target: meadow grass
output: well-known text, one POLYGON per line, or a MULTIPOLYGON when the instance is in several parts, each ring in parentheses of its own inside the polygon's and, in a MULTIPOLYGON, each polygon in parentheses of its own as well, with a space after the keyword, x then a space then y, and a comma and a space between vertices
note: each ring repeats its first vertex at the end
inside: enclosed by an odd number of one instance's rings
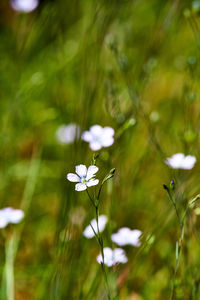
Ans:
POLYGON ((11 224, 0 230, 1 237, 0 242, 1 273, 0 300, 21 300, 112 299, 127 300, 200 299, 199 285, 200 281, 200 235, 199 182, 200 166, 199 162, 200 136, 199 60, 200 34, 199 29, 200 1, 123 0, 77 1, 41 1, 36 10, 26 14, 13 11, 6 0, 0 3, 0 156, 1 160, 0 177, 0 190, 1 208, 9 206, 22 209, 26 215, 20 224, 11 224), (96 258, 104 247, 119 248, 110 237, 122 227, 141 230, 140 247, 122 246, 129 262, 109 267, 97 263, 96 258), (96 164, 99 170, 96 176, 100 181, 98 186, 87 188, 96 205, 92 204, 86 191, 76 192, 74 184, 65 179, 67 174, 75 171, 75 166, 80 164, 89 165, 96 164), (81 133, 96 124, 112 127, 115 131, 114 144, 97 151, 91 150, 88 143, 80 139, 81 133), (173 169, 164 161, 176 153, 195 156, 197 160, 192 169, 173 169), (73 143, 61 144, 55 134, 61 125, 72 123, 79 126, 79 136, 73 143), (104 231, 97 234, 97 238, 87 239, 82 233, 92 219, 96 219, 103 214, 109 218, 104 231), (116 169, 114 176, 104 183, 100 196, 100 202, 96 202, 100 184, 112 168, 116 169), (94 153, 99 154, 94 161, 94 153))

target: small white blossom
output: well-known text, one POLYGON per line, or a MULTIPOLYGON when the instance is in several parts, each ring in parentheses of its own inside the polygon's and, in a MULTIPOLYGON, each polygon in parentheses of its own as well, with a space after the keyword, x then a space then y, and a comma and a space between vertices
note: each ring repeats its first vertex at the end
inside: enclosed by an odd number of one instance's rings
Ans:
POLYGON ((166 159, 165 162, 167 165, 174 169, 188 169, 188 170, 193 168, 196 162, 196 157, 191 155, 187 155, 186 157, 183 153, 177 153, 173 155, 172 156, 172 157, 166 159))
POLYGON ((79 136, 80 132, 80 129, 78 125, 72 123, 67 125, 62 125, 57 129, 56 134, 57 139, 60 143, 65 144, 70 144, 74 142, 79 136))
POLYGON ((67 179, 72 182, 77 182, 77 184, 75 186, 75 190, 78 191, 82 191, 87 189, 87 187, 90 187, 98 184, 100 180, 93 178, 97 175, 94 174, 98 171, 98 167, 93 165, 89 166, 88 170, 85 165, 79 164, 81 165, 77 165, 75 169, 76 170, 76 174, 72 173, 68 173, 67 175, 67 179))
POLYGON ((12 7, 14 10, 23 12, 27 13, 32 11, 36 9, 39 3, 39 1, 37 0, 12 0, 10 3, 12 7))
MULTIPOLYGON (((95 236, 94 231, 97 235, 98 232, 96 219, 93 219, 90 223, 90 225, 86 227, 83 233, 84 236, 89 239, 94 237, 95 236)), ((102 232, 105 228, 107 221, 107 216, 103 215, 100 215, 98 218, 98 223, 99 231, 102 232)))
POLYGON ((0 228, 4 228, 5 227, 10 223, 16 224, 20 222, 24 216, 24 212, 22 210, 18 209, 14 209, 10 207, 7 207, 0 210, 0 228))
POLYGON ((131 245, 136 247, 140 246, 140 241, 139 239, 141 235, 142 234, 140 230, 132 230, 126 227, 122 227, 124 228, 119 229, 117 233, 111 235, 111 240, 120 246, 131 245))
POLYGON ((99 150, 103 147, 107 147, 111 146, 114 142, 114 129, 110 127, 104 127, 104 128, 99 125, 95 125, 89 128, 91 129, 88 131, 83 132, 82 136, 82 140, 83 140, 90 143, 89 144, 90 148, 94 151, 98 151, 99 150))
MULTIPOLYGON (((112 248, 106 247, 103 249, 104 257, 104 263, 109 267, 110 267, 116 264, 122 263, 124 264, 128 262, 128 260, 126 256, 126 254, 124 250, 120 248, 115 248, 114 250, 110 249, 112 248)), ((100 253, 97 257, 97 261, 100 265, 103 261, 102 254, 100 253)))

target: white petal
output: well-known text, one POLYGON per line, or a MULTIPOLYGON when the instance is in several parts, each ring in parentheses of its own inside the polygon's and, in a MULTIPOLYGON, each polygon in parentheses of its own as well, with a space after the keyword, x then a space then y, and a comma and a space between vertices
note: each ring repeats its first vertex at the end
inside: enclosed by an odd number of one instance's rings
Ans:
POLYGON ((92 230, 92 227, 90 226, 91 225, 87 226, 83 232, 83 235, 87 238, 89 239, 94 237, 95 236, 94 232, 95 231, 96 234, 96 231, 94 227, 93 228, 92 230), (94 231, 93 230, 94 229, 94 231))
POLYGON ((181 168, 182 164, 183 159, 184 161, 184 154, 182 153, 178 153, 174 154, 171 158, 167 158, 165 161, 165 163, 169 165, 172 168, 176 169, 181 168))
POLYGON ((113 257, 114 263, 123 263, 123 264, 128 262, 128 259, 127 258, 124 250, 119 248, 117 248, 113 250, 113 257))
POLYGON ((82 191, 87 189, 87 187, 85 183, 77 183, 75 186, 75 190, 78 191, 82 191))
POLYGON ((12 223, 16 224, 20 222, 24 216, 24 212, 21 210, 17 209, 13 209, 12 214, 10 214, 9 218, 9 222, 12 223))
POLYGON ((93 141, 89 143, 91 144, 89 145, 91 149, 91 150, 96 151, 100 150, 102 147, 101 143, 97 141, 93 141))
POLYGON ((121 246, 129 245, 136 246, 136 247, 140 246, 140 242, 139 238, 141 234, 141 231, 137 230, 132 230, 126 227, 120 229, 119 230, 117 233, 111 235, 111 240, 117 244, 121 246))
POLYGON ((66 178, 71 182, 80 182, 80 177, 77 175, 73 173, 68 173, 66 178))
POLYGON ((37 7, 39 3, 38 4, 38 0, 12 0, 11 3, 12 8, 17 11, 26 12, 27 12, 27 13, 32 11, 37 7))
POLYGON ((109 136, 108 137, 106 136, 104 137, 102 137, 101 142, 101 143, 103 147, 107 147, 111 146, 114 142, 114 138, 109 136))
POLYGON ((115 243, 120 246, 123 246, 127 243, 124 243, 124 239, 117 233, 115 233, 111 235, 111 240, 115 243))
MULTIPOLYGON (((110 267, 116 264, 121 263, 126 263, 128 260, 126 256, 125 251, 123 249, 117 248, 113 250, 111 248, 107 247, 106 246, 103 250, 104 256, 104 262, 106 265, 110 267)), ((103 261, 102 254, 100 253, 97 257, 97 261, 100 265, 103 261)))
POLYGON ((77 137, 78 139, 80 131, 79 126, 73 123, 72 124, 64 125, 60 126, 56 132, 56 136, 58 141, 61 143, 65 144, 69 144, 74 142, 77 137))
POLYGON ((121 228, 119 231, 111 236, 112 241, 119 245, 119 246, 123 246, 129 244, 129 234, 130 232, 128 228, 121 228))
POLYGON ((14 209, 10 207, 7 207, 0 210, 0 228, 6 227, 8 223, 12 223, 16 224, 19 223, 24 216, 24 212, 23 211, 18 209, 14 209))
POLYGON ((191 169, 193 168, 195 163, 196 163, 196 158, 193 156, 190 155, 186 156, 182 162, 182 166, 181 164, 182 169, 191 169))
POLYGON ((79 165, 77 165, 76 168, 76 173, 81 177, 86 177, 87 173, 87 169, 85 165, 81 164, 79 165))
POLYGON ((113 137, 111 136, 113 136, 115 132, 113 128, 109 127, 104 127, 103 130, 104 135, 109 136, 113 137))
POLYGON ((177 153, 171 156, 173 157, 170 157, 178 161, 182 161, 183 157, 184 159, 184 154, 182 153, 177 153))
MULTIPOLYGON (((95 236, 94 232, 96 233, 98 232, 96 219, 94 219, 89 223, 92 225, 87 226, 84 231, 83 234, 86 238, 93 238, 95 236)), ((107 221, 107 216, 103 215, 100 215, 98 219, 98 221, 99 231, 102 232, 105 228, 107 221)))
POLYGON ((136 238, 134 239, 138 239, 141 235, 143 233, 139 230, 132 230, 132 235, 136 238))
POLYGON ((103 128, 99 125, 92 125, 94 126, 90 127, 90 132, 91 132, 93 136, 100 136, 103 132, 103 128))
POLYGON ((178 154, 174 154, 171 158, 167 158, 165 162, 172 168, 177 169, 191 169, 193 168, 195 163, 196 163, 196 159, 195 157, 190 155, 186 156, 182 153, 176 153, 178 154))
MULTIPOLYGON (((104 262, 107 266, 111 267, 114 263, 113 258, 113 252, 111 248, 107 247, 106 246, 103 250, 104 256, 104 262)), ((97 261, 100 265, 103 261, 102 254, 100 253, 97 257, 97 261)))
POLYGON ((99 230, 101 233, 104 229, 108 220, 107 216, 103 215, 100 215, 98 219, 99 226, 99 230))
POLYGON ((87 186, 89 187, 97 185, 99 182, 99 180, 97 179, 92 179, 87 182, 86 183, 87 186))
POLYGON ((3 228, 7 226, 8 222, 7 218, 5 218, 1 213, 0 215, 0 228, 3 228))
POLYGON ((84 131, 86 132, 83 132, 82 137, 81 135, 82 140, 86 141, 87 142, 91 142, 93 138, 92 134, 88 131, 84 131))
POLYGON ((87 173, 86 180, 87 180, 91 179, 98 170, 99 170, 97 166, 93 165, 89 166, 89 167, 87 171, 87 173))

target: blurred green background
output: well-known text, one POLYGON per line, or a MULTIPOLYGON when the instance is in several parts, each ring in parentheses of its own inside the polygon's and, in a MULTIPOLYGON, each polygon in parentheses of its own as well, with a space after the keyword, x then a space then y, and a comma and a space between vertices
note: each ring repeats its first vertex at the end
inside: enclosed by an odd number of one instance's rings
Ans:
MULTIPOLYGON (((4 246, 14 233, 19 239, 19 246, 15 260, 15 299, 57 299, 106 299, 105 286, 100 267, 96 261, 99 249, 95 239, 87 240, 82 234, 84 228, 95 215, 85 192, 75 192, 73 184, 66 180, 66 174, 74 171, 75 165, 82 163, 89 167, 93 154, 87 143, 79 139, 72 144, 62 145, 56 138, 56 130, 63 124, 77 123, 83 131, 95 124, 114 127, 115 131, 115 143, 109 148, 102 149, 97 163, 99 170, 97 178, 102 179, 111 168, 116 167, 115 178, 105 185, 101 197, 100 213, 109 216, 109 222, 103 234, 104 245, 112 248, 110 234, 125 226, 143 231, 141 248, 125 247, 129 262, 107 270, 113 299, 128 300, 157 300, 170 298, 175 261, 175 246, 180 234, 179 227, 173 208, 162 185, 174 179, 176 187, 174 192, 179 210, 183 212, 186 203, 199 192, 200 101, 199 94, 200 63, 199 59, 200 35, 199 29, 200 1, 176 0, 127 0, 41 1, 36 10, 27 14, 13 11, 8 1, 0 0, 0 160, 0 191, 1 207, 10 206, 24 209, 26 216, 21 225, 11 226, 1 231, 0 247, 1 267, 1 300, 6 299, 3 270, 10 265, 4 246), (163 161, 176 152, 195 155, 198 160, 193 170, 172 170, 163 161)), ((176 294, 174 299, 199 299, 200 268, 200 223, 199 210, 195 207, 187 221, 180 264, 176 279, 176 294)))

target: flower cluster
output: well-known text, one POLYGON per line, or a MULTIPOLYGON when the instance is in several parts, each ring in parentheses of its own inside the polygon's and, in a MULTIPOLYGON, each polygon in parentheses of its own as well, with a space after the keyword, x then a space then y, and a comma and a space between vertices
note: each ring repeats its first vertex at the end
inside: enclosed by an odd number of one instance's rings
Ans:
MULTIPOLYGON (((132 230, 126 227, 122 227, 117 233, 111 235, 111 240, 120 246, 131 245, 137 247, 141 246, 140 245, 140 241, 139 239, 141 235, 142 234, 140 230, 132 230)), ((121 263, 126 263, 128 260, 126 256, 126 254, 124 250, 120 248, 116 248, 112 250, 112 249, 107 247, 103 249, 104 253, 104 262, 108 267, 121 263)), ((97 229, 97 223, 96 219, 93 219, 83 232, 84 236, 89 239, 94 237, 98 233, 98 229, 99 228, 99 232, 102 232, 105 228, 106 224, 108 220, 107 216, 103 215, 101 215, 98 219, 98 228, 97 229)), ((97 261, 98 263, 102 263, 102 254, 100 253, 97 257, 97 261)))
MULTIPOLYGON (((141 235, 142 234, 140 230, 132 230, 126 227, 120 229, 117 233, 111 235, 111 240, 120 246, 131 245, 137 247, 141 246, 140 245, 140 241, 139 239, 141 235)), ((121 263, 125 263, 129 260, 128 259, 124 250, 120 248, 111 249, 109 248, 104 248, 104 262, 108 267, 121 263)), ((102 256, 100 253, 97 257, 97 262, 100 263, 102 262, 102 256)))
MULTIPOLYGON (((104 127, 104 128, 99 125, 95 125, 89 128, 91 130, 83 132, 81 137, 84 141, 88 142, 91 149, 95 151, 99 150, 103 147, 108 147, 112 145, 114 141, 114 130, 110 127, 104 127)), ((75 173, 67 173, 67 179, 72 182, 76 182, 75 189, 77 191, 84 191, 89 187, 97 185, 100 181, 94 177, 98 171, 98 167, 94 165, 89 166, 88 169, 85 165, 81 164, 75 167, 75 173)), ((97 261, 99 264, 103 263, 110 267, 116 264, 122 263, 126 263, 128 259, 124 250, 120 248, 112 249, 108 247, 103 248, 103 245, 100 253, 97 257, 97 261)), ((126 227, 119 229, 119 231, 111 235, 111 240, 120 246, 131 245, 136 247, 140 246, 140 241, 141 231, 137 230, 132 230, 126 227)), ((98 205, 94 200, 93 204, 96 208, 96 219, 91 220, 90 224, 87 226, 83 232, 83 234, 86 238, 90 239, 96 236, 97 240, 98 240, 100 245, 102 245, 100 233, 104 230, 108 220, 107 216, 103 215, 98 216, 98 205)), ((76 137, 77 127, 69 127, 69 124, 68 127, 61 127, 57 132, 57 137, 62 143, 66 143, 73 142, 76 137)), ((112 178, 114 173, 112 169, 102 182, 102 184, 109 179, 112 178)))
POLYGON ((7 207, 0 210, 0 228, 4 228, 5 227, 10 223, 16 224, 20 222, 24 216, 24 212, 22 210, 18 209, 14 209, 10 207, 7 207))
POLYGON ((188 170, 193 168, 196 162, 196 157, 191 155, 187 155, 186 157, 183 153, 177 153, 173 155, 172 156, 172 157, 166 159, 165 162, 167 165, 174 169, 184 169, 188 170))
MULTIPOLYGON (((114 142, 114 133, 115 133, 114 129, 108 126, 104 127, 103 127, 99 125, 92 125, 88 131, 84 131, 81 136, 82 140, 89 143, 89 147, 94 151, 97 151, 104 147, 108 147, 112 145, 114 142)), ((70 144, 80 137, 80 126, 74 123, 72 123, 67 125, 62 125, 57 129, 56 134, 57 139, 60 143, 65 144, 70 144)))

